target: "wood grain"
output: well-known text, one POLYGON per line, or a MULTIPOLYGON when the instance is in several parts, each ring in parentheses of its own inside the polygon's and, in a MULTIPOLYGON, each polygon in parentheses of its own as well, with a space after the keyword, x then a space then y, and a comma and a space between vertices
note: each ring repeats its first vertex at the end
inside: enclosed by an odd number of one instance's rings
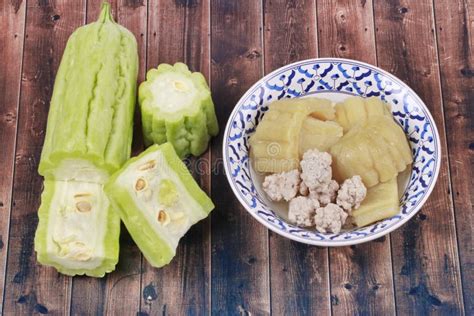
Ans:
POLYGON ((211 286, 212 300, 211 313, 219 315, 236 314, 251 315, 264 315, 270 313, 268 254, 268 231, 247 213, 239 203, 228 186, 222 163, 222 143, 224 126, 234 106, 243 93, 263 75, 262 19, 262 10, 260 1, 236 1, 212 0, 211 7, 211 80, 221 132, 215 140, 212 150, 213 162, 215 167, 212 178, 212 198, 217 207, 212 214, 212 226, 212 281, 211 286))
MULTIPOLYGON (((75 277, 73 280, 71 302, 71 315, 96 315, 107 314, 116 315, 135 314, 139 310, 140 290, 141 254, 122 224, 121 230, 119 262, 114 272, 100 279, 84 277, 75 277)), ((142 16, 146 16, 147 8, 147 1, 139 1, 111 0, 110 2, 115 20, 133 33, 137 39, 139 59, 139 81, 143 80, 145 64, 146 30, 147 22, 142 16)), ((94 22, 100 14, 102 0, 87 0, 87 23, 94 22)), ((141 142, 134 142, 135 150, 140 147, 141 142)))
POLYGON ((317 11, 319 51, 320 57, 330 57, 351 58, 374 64, 376 63, 376 57, 374 31, 372 5, 372 0, 354 1, 345 0, 341 1, 322 0, 317 2, 317 11))
MULTIPOLYGON (((209 314, 209 308, 210 295, 209 288, 210 266, 210 247, 209 220, 205 220, 193 226, 180 242, 175 258, 168 266, 158 269, 151 267, 144 258, 141 292, 141 313, 149 315, 165 314, 176 315, 202 315, 209 314)), ((209 2, 205 1, 168 1, 156 2, 151 5, 148 18, 149 24, 148 62, 149 68, 154 67, 161 63, 185 62, 194 71, 200 71, 209 79, 209 21, 210 17, 209 2)), ((206 153, 198 159, 192 158, 187 159, 187 163, 196 179, 209 194, 210 184, 209 180, 210 174, 209 153, 206 153)))
POLYGON ((435 2, 435 11, 437 39, 444 110, 444 117, 446 126, 450 171, 456 221, 456 229, 458 240, 465 310, 466 315, 474 315, 474 258, 473 238, 474 216, 473 212, 474 198, 474 95, 474 6, 473 2, 459 0, 455 1, 440 0, 435 2))
POLYGON ((316 4, 314 0, 293 0, 289 1, 277 0, 263 0, 264 20, 265 74, 287 64, 301 60, 311 58, 316 58, 318 54, 316 14, 316 4))
MULTIPOLYGON (((328 248, 314 247, 295 242, 270 231, 270 282, 272 286, 271 295, 271 310, 274 315, 327 315, 331 313, 329 285, 328 248)), ((265 68, 266 73, 289 63, 304 59, 317 57, 317 34, 315 2, 306 0, 288 1, 275 1, 265 0, 264 5, 264 26, 265 68)))
MULTIPOLYGON (((384 237, 375 241, 355 246, 330 249, 329 256, 332 310, 334 314, 376 314, 387 315, 395 312, 390 246, 389 238, 384 237)), ((376 58, 372 1, 346 1, 317 1, 320 56, 325 57, 330 56, 356 59, 376 65, 376 58)))
POLYGON ((76 27, 83 23, 85 2, 79 0, 72 3, 65 1, 55 1, 55 3, 42 1, 38 2, 27 2, 24 50, 20 105, 18 116, 18 132, 10 227, 10 234, 4 302, 4 313, 14 315, 29 315, 37 313, 65 314, 69 312, 71 278, 60 275, 53 269, 37 264, 33 247, 34 234, 37 226, 37 212, 40 202, 42 179, 37 173, 37 169, 45 131, 47 114, 55 76, 67 39, 76 27))
POLYGON ((441 168, 437 183, 428 201, 417 216, 392 234, 393 265, 397 307, 397 313, 404 315, 421 315, 435 312, 447 315, 459 315, 463 313, 463 307, 451 191, 449 183, 449 175, 446 146, 446 134, 441 100, 440 77, 438 65, 435 33, 434 28, 432 0, 405 1, 376 2, 375 11, 377 34, 377 52, 380 65, 404 81, 417 92, 430 110, 437 125, 442 146, 441 168))
POLYGON ((2 31, 0 34, 0 57, 2 61, 9 61, 0 63, 0 74, 5 74, 0 76, 0 144, 2 144, 2 149, 0 152, 0 170, 2 170, 2 175, 0 178, 0 231, 0 311, 3 311, 3 296, 5 285, 5 277, 8 247, 12 189, 14 170, 18 110, 20 95, 21 73, 22 69, 26 3, 20 1, 4 2, 0 6, 0 28, 2 31))
MULTIPOLYGON (((212 196, 216 206, 211 218, 196 225, 183 239, 173 262, 164 269, 154 269, 148 265, 126 230, 122 227, 120 261, 116 271, 102 279, 62 276, 53 269, 37 265, 33 246, 42 182, 37 170, 55 75, 68 37, 79 25, 95 20, 100 10, 101 0, 56 0, 32 1, 11 0, 0 3, 0 55, 3 61, 0 66, 0 171, 0 280, 3 303, 0 307, 3 315, 53 314, 96 315, 217 314, 325 315, 329 314, 474 315, 473 250, 473 201, 474 129, 473 123, 474 77, 474 5, 468 0, 373 1, 289 0, 234 1, 216 0, 111 0, 115 18, 134 33, 139 44, 140 66, 139 81, 143 80, 145 70, 163 62, 185 61, 194 70, 202 71, 210 81, 221 129, 210 150, 200 158, 186 160, 199 184, 212 196), (231 192, 224 174, 221 155, 223 130, 232 108, 243 93, 265 73, 288 63, 318 55, 353 58, 379 65, 407 82, 428 105, 437 124, 443 147, 441 173, 432 196, 417 216, 391 235, 367 244, 329 250, 308 246, 289 241, 267 230, 247 214, 231 192)), ((143 148, 139 114, 137 110, 133 151, 137 155, 143 148)))

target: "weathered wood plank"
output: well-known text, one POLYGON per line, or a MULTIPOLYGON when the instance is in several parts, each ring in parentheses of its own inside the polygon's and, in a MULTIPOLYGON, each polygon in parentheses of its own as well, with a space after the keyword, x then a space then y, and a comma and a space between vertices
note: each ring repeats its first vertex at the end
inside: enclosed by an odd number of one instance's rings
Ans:
POLYGON ((440 0, 435 2, 435 18, 442 90, 447 138, 451 180, 454 202, 457 235, 458 241, 465 310, 466 315, 474 315, 474 259, 473 238, 474 216, 473 212, 474 198, 473 168, 474 164, 474 27, 474 6, 472 2, 459 0, 455 1, 440 0))
MULTIPOLYGON (((394 314, 395 310, 391 261, 390 244, 389 238, 382 238, 376 241, 356 246, 330 249, 329 253, 332 309, 334 314, 379 314, 383 315, 394 314)), ((325 1, 317 2, 320 57, 331 56, 357 59, 376 65, 376 57, 373 18, 373 8, 372 1, 325 1)))
MULTIPOLYGON (((71 315, 99 315, 103 314, 122 315, 135 314, 139 309, 140 289, 141 253, 134 243, 123 225, 120 240, 120 255, 119 262, 114 272, 100 279, 84 277, 76 277, 73 281, 71 303, 71 315)), ((139 58, 139 82, 143 80, 145 67, 146 33, 147 24, 146 20, 147 10, 147 1, 111 0, 112 10, 115 20, 133 33, 137 39, 139 58)), ((87 0, 87 24, 96 20, 100 12, 102 0, 87 0)), ((134 142, 134 151, 139 150, 142 142, 134 142)), ((136 129, 139 134, 141 140, 141 131, 136 129)))
MULTIPOLYGON (((210 252, 209 220, 205 220, 192 227, 180 242, 175 258, 168 266, 158 269, 151 267, 144 258, 143 265, 141 308, 141 313, 149 315, 165 314, 176 315, 204 315, 209 314, 209 306, 210 294, 209 290, 210 252)), ((201 1, 167 1, 151 3, 148 20, 149 24, 148 64, 150 68, 162 63, 184 62, 194 71, 200 71, 209 79, 209 26, 210 13, 209 2, 205 0, 201 1)), ((209 194, 210 184, 209 179, 210 175, 209 152, 197 159, 193 158, 187 159, 188 164, 196 179, 209 194)))
POLYGON ((323 0, 317 2, 317 12, 319 52, 321 57, 329 57, 351 58, 374 64, 376 63, 376 57, 372 7, 372 1, 365 0, 358 2, 346 0, 338 1, 323 0))
POLYGON ((277 0, 264 0, 263 4, 264 14, 264 20, 265 74, 285 65, 300 60, 317 57, 318 53, 316 14, 316 4, 314 0, 293 0, 289 1, 277 0))
MULTIPOLYGON (((271 310, 274 315, 327 315, 331 313, 329 285, 328 248, 314 247, 291 241, 270 231, 270 258, 271 310)), ((275 1, 265 0, 264 5, 264 25, 265 69, 266 73, 289 63, 304 59, 317 57, 317 34, 315 2, 311 0, 275 1)))
POLYGON ((211 81, 215 99, 217 115, 221 125, 221 134, 215 139, 212 151, 213 161, 216 167, 212 177, 212 198, 217 207, 212 214, 212 262, 212 284, 211 288, 212 300, 212 314, 251 314, 256 315, 269 314, 270 310, 268 264, 268 231, 249 215, 241 206, 227 185, 221 158, 223 130, 229 115, 241 95, 263 75, 262 54, 262 10, 260 1, 235 1, 213 0, 211 6, 211 81))
POLYGON ((331 315, 329 280, 328 253, 327 248, 323 248, 301 244, 287 239, 271 232, 270 235, 270 252, 271 304, 272 315, 331 315))
POLYGON ((47 1, 36 2, 32 1, 27 4, 26 15, 24 52, 18 127, 18 131, 10 229, 10 234, 4 304, 4 314, 19 315, 30 315, 34 313, 42 313, 65 314, 69 312, 71 278, 59 275, 53 268, 44 267, 37 264, 33 246, 34 235, 37 224, 37 210, 39 206, 42 180, 37 171, 44 135, 48 110, 56 72, 68 37, 84 20, 85 1, 58 1, 54 3, 47 1))
POLYGON ((24 30, 25 28, 25 12, 26 3, 21 1, 5 2, 0 5, 0 28, 2 31, 0 34, 0 57, 2 61, 9 61, 0 63, 0 73, 5 75, 0 75, 0 144, 2 144, 2 149, 0 152, 0 170, 2 170, 2 177, 0 177, 0 293, 0 311, 3 310, 3 300, 9 236, 9 231, 12 191, 16 142, 18 110, 20 94, 21 75, 23 56, 24 30))
POLYGON ((430 198, 417 216, 401 228, 393 233, 391 237, 392 243, 393 263, 397 313, 401 315, 423 315, 435 312, 446 315, 459 315, 463 313, 463 307, 453 210, 451 195, 446 147, 446 135, 441 100, 440 77, 438 65, 432 6, 432 0, 409 1, 408 0, 388 2, 376 1, 375 16, 378 61, 381 66, 409 84, 420 96, 429 108, 436 122, 441 139, 442 148, 441 169, 436 186, 430 198))
POLYGON ((158 1, 150 2, 148 20, 149 27, 148 30, 148 40, 147 55, 149 68, 155 67, 160 63, 168 63, 173 64, 178 61, 184 61, 184 52, 186 13, 186 1, 177 1, 185 5, 179 5, 172 1, 169 0, 161 2, 158 1))

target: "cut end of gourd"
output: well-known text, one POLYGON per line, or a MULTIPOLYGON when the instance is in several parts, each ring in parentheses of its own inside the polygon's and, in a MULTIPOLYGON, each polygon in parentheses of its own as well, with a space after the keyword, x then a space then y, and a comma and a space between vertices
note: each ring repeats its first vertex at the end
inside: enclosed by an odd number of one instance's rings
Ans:
POLYGON ((149 70, 147 74, 147 80, 140 85, 139 96, 142 101, 148 101, 148 104, 156 115, 170 117, 171 121, 187 115, 192 115, 198 111, 202 101, 206 95, 210 93, 202 83, 194 77, 185 64, 177 63, 172 66, 168 64, 161 64, 155 69, 149 70))
POLYGON ((144 137, 147 143, 162 144, 169 141, 174 147, 179 156, 183 158, 189 155, 199 156, 206 150, 210 137, 216 135, 219 130, 209 87, 201 73, 192 73, 184 63, 177 63, 173 65, 161 64, 155 69, 149 70, 146 77, 148 79, 139 86, 139 101, 141 109, 144 137))

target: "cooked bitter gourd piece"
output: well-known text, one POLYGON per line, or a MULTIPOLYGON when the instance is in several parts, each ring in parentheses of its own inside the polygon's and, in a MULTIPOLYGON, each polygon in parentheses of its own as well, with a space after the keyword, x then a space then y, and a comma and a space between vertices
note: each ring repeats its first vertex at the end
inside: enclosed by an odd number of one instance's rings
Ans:
POLYGON ((125 28, 113 21, 108 3, 104 3, 98 21, 79 28, 69 38, 56 78, 48 117, 46 134, 38 172, 47 179, 89 181, 104 183, 109 175, 119 168, 130 156, 134 107, 136 98, 136 84, 138 68, 137 44, 134 35, 125 28))
POLYGON ((391 180, 404 170, 412 161, 412 154, 405 135, 401 128, 388 116, 380 116, 367 119, 366 122, 355 126, 348 132, 335 144, 331 147, 330 152, 333 158, 333 170, 335 178, 341 182, 355 175, 360 175, 365 185, 368 187, 374 186, 380 182, 385 182, 391 180))
POLYGON ((335 110, 333 106, 331 101, 327 99, 316 98, 312 97, 309 97, 307 98, 300 99, 309 103, 310 111, 310 115, 315 118, 321 120, 325 121, 326 120, 334 120, 335 118, 335 110))
POLYGON ((299 167, 299 142, 300 132, 303 122, 310 112, 310 109, 307 103, 287 100, 282 100, 271 103, 267 112, 257 127, 256 131, 250 138, 250 154, 252 158, 252 162, 255 169, 260 172, 264 172, 277 173, 292 170, 299 167))
POLYGON ((211 136, 218 135, 218 125, 210 90, 203 75, 198 72, 191 72, 185 64, 177 63, 172 66, 168 64, 160 64, 156 69, 152 69, 147 72, 146 79, 139 87, 139 101, 141 109, 144 139, 147 146, 153 143, 159 144, 170 142, 174 147, 179 156, 183 158, 191 154, 195 156, 201 155, 206 149, 211 136))
POLYGON ((397 178, 396 177, 391 180, 384 183, 381 183, 367 190, 367 194, 360 207, 352 212, 353 220, 358 227, 362 227, 373 223, 380 220, 385 219, 398 214, 399 210, 399 204, 397 178))
POLYGON ((391 117, 390 106, 386 103, 376 97, 364 98, 357 96, 353 96, 344 100, 343 102, 336 104, 335 109, 336 112, 335 119, 343 128, 345 133, 346 132, 356 125, 364 122, 370 117, 387 115, 391 117))
POLYGON ((311 149, 317 149, 322 152, 326 152, 333 145, 343 136, 343 130, 341 126, 337 123, 333 121, 322 121, 318 119, 311 117, 307 117, 304 121, 300 132, 300 136, 299 153, 301 158, 305 152, 311 149))
POLYGON ((102 277, 106 273, 113 271, 118 260, 119 246, 120 220, 118 214, 110 208, 109 202, 103 191, 103 184, 82 182, 45 180, 41 204, 38 214, 40 219, 35 238, 35 250, 38 255, 38 261, 42 264, 55 267, 59 272, 69 275, 80 275, 84 274, 95 277, 102 277))
POLYGON ((269 104, 269 110, 277 110, 285 112, 308 112, 308 114, 317 119, 325 121, 326 120, 335 120, 335 110, 330 100, 312 97, 308 97, 304 98, 287 98, 275 101, 269 104))
POLYGON ((250 153, 253 165, 256 170, 260 172, 278 173, 291 170, 299 167, 299 152, 301 153, 302 148, 328 147, 335 142, 332 133, 339 134, 333 127, 337 128, 337 123, 331 122, 322 122, 335 118, 335 111, 332 105, 331 101, 323 99, 308 97, 310 98, 282 99, 269 104, 269 109, 257 127, 255 132, 250 139, 250 153), (302 127, 309 133, 314 133, 303 138, 302 127), (313 136, 329 136, 325 139, 312 137, 313 136), (317 121, 323 123, 318 125, 317 121), (306 125, 302 124, 306 121, 306 125))
POLYGON ((214 206, 209 197, 202 191, 178 156, 170 143, 159 145, 153 145, 137 157, 130 159, 121 170, 114 174, 105 188, 111 202, 119 212, 121 218, 135 242, 151 265, 155 267, 160 267, 169 263, 174 256, 180 239, 188 230, 191 226, 200 220, 206 218, 214 206))

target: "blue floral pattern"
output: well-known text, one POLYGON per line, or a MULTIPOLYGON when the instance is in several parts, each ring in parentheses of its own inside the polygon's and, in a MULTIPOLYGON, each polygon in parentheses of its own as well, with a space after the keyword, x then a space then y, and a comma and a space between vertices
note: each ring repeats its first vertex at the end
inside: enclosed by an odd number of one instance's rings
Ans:
POLYGON ((265 222, 266 226, 291 238, 308 243, 325 245, 351 242, 363 239, 372 239, 390 231, 409 219, 419 210, 434 186, 440 163, 440 155, 439 140, 435 124, 426 107, 417 95, 400 80, 378 68, 359 62, 340 59, 316 59, 299 62, 282 68, 266 76, 251 88, 238 103, 230 118, 224 137, 224 158, 226 171, 230 184, 247 210, 254 216, 265 222), (322 234, 313 230, 303 229, 287 223, 271 210, 255 187, 250 171, 248 139, 263 116, 268 109, 267 103, 284 98, 294 98, 321 93, 342 93, 367 97, 375 96, 391 104, 394 119, 403 129, 407 135, 412 149, 414 160, 412 171, 408 184, 401 200, 400 214, 370 226, 334 234, 322 234))

